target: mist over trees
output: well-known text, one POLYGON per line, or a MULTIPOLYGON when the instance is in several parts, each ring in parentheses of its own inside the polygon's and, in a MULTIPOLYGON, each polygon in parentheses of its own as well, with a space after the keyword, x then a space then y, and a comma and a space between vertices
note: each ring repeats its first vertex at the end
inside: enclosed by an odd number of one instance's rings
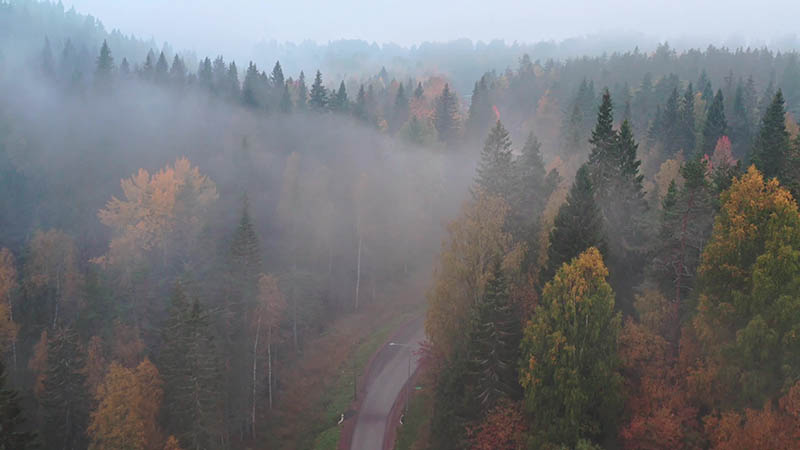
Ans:
POLYGON ((104 30, 98 20, 47 2, 0 2, 0 427, 2 448, 296 448, 306 437, 293 436, 285 414, 297 381, 286 376, 341 320, 386 309, 389 290, 409 291, 417 276, 429 280, 425 386, 433 398, 420 448, 792 448, 797 439, 800 368, 796 348, 800 294, 800 54, 761 48, 676 50, 663 42, 649 52, 608 44, 600 57, 580 43, 517 45, 429 44, 412 49, 370 48, 371 63, 341 58, 316 65, 311 55, 361 43, 264 47, 289 57, 267 63, 198 56, 104 30), (444 52, 450 56, 435 71, 427 62, 444 52), (401 64, 372 64, 392 60, 399 53, 409 60, 401 64))

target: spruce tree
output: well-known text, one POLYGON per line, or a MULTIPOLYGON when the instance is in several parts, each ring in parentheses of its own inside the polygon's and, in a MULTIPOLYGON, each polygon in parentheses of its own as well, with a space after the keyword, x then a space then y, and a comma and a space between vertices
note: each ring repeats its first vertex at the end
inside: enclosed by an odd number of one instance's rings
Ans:
POLYGON ((438 133, 440 140, 447 143, 452 143, 457 136, 458 128, 458 107, 456 98, 449 88, 449 84, 446 84, 442 93, 437 99, 434 114, 434 124, 438 133))
POLYGON ((692 84, 689 83, 682 100, 680 108, 679 129, 680 149, 684 151, 684 155, 689 155, 694 152, 696 144, 696 131, 694 107, 694 93, 692 84))
POLYGON ((24 418, 17 392, 10 388, 6 387, 6 381, 5 366, 0 358, 0 449, 7 450, 23 450, 35 448, 35 434, 25 431, 25 418, 24 418))
POLYGON ((229 65, 226 74, 223 92, 227 94, 231 99, 240 99, 240 83, 238 74, 238 70, 236 64, 232 61, 229 65))
POLYGON ((677 88, 674 88, 668 98, 662 114, 661 134, 659 140, 663 146, 665 156, 671 157, 679 150, 681 141, 681 135, 679 125, 680 121, 679 98, 677 88))
POLYGON ((284 97, 288 90, 286 86, 286 81, 279 61, 276 62, 269 77, 270 93, 270 103, 273 105, 278 105, 280 110, 283 112, 289 112, 291 105, 284 104, 284 97))
POLYGON ((520 391, 517 374, 517 364, 519 356, 519 347, 521 336, 521 322, 519 318, 519 312, 511 300, 509 292, 509 282, 502 270, 500 261, 496 260, 493 267, 491 278, 488 282, 484 293, 475 306, 472 321, 469 348, 470 383, 480 409, 487 413, 503 399, 516 399, 520 391))
POLYGON ((521 154, 513 163, 513 184, 509 202, 511 208, 508 223, 508 227, 515 238, 528 244, 528 249, 523 265, 523 271, 527 271, 539 257, 535 251, 538 247, 539 231, 539 219, 549 197, 557 185, 551 185, 548 180, 541 152, 541 145, 536 137, 530 133, 522 149, 521 154))
POLYGON ((421 82, 418 82, 417 86, 414 91, 414 96, 416 99, 420 99, 423 97, 424 91, 421 82))
POLYGON ((702 150, 704 154, 711 155, 719 138, 727 133, 727 122, 725 116, 723 95, 721 90, 718 90, 713 99, 709 107, 703 131, 703 143, 702 150))
POLYGON ((363 83, 361 84, 358 91, 355 103, 353 109, 353 114, 356 119, 363 121, 367 121, 367 110, 366 95, 363 83))
POLYGON ((291 96, 288 85, 289 85, 288 80, 282 87, 281 91, 281 95, 279 105, 280 111, 284 113, 290 113, 292 110, 292 101, 291 96))
POLYGON ((187 75, 187 69, 185 64, 183 60, 180 56, 176 54, 173 59, 173 62, 169 72, 169 79, 172 84, 176 86, 182 86, 186 83, 187 75))
POLYGON ((613 129, 613 106, 609 91, 605 89, 597 115, 597 122, 589 140, 592 147, 589 157, 589 168, 591 172, 592 182, 597 194, 602 198, 607 197, 607 192, 613 179, 616 175, 617 151, 616 133, 613 129))
POLYGON ((323 85, 321 72, 318 69, 313 83, 311 89, 308 103, 311 110, 317 112, 323 112, 327 110, 329 105, 328 93, 326 88, 323 85))
POLYGON ((392 114, 392 130, 395 131, 399 130, 408 120, 409 116, 409 103, 405 93, 405 89, 401 83, 398 87, 394 103, 392 114))
POLYGON ((130 65, 127 59, 128 58, 123 58, 123 59, 120 65, 120 74, 123 79, 125 79, 129 78, 131 71, 130 65))
POLYGON ((331 110, 335 112, 339 112, 344 113, 349 110, 349 101, 345 85, 343 81, 341 81, 338 90, 332 95, 331 102, 331 110))
POLYGON ((469 133, 474 136, 482 136, 491 125, 492 116, 492 106, 490 103, 486 77, 484 74, 479 81, 475 83, 471 98, 466 127, 469 133))
POLYGON ((253 108, 259 108, 261 104, 259 73, 256 65, 251 61, 248 66, 242 86, 242 102, 247 106, 253 108))
POLYGON ((785 106, 781 89, 778 89, 763 117, 761 127, 752 152, 751 160, 766 178, 781 177, 790 155, 790 137, 785 124, 785 106))
POLYGON ((746 103, 745 93, 745 89, 741 82, 737 86, 732 109, 731 127, 732 153, 738 158, 744 157, 747 151, 752 148, 752 138, 751 123, 746 103))
POLYGON ((169 68, 164 52, 162 51, 159 56, 154 69, 153 75, 156 82, 162 83, 166 83, 168 80, 168 72, 169 68))
POLYGON ((568 117, 566 119, 562 129, 561 136, 562 144, 565 154, 569 155, 573 155, 578 153, 585 141, 584 139, 583 124, 583 114, 577 101, 575 102, 568 117))
POLYGON ((554 221, 553 228, 550 233, 547 263, 541 272, 541 280, 543 284, 551 279, 558 269, 566 262, 577 256, 590 247, 595 247, 605 254, 606 242, 601 212, 595 201, 594 192, 587 165, 583 165, 577 172, 572 186, 565 202, 560 208, 554 221))
POLYGON ((206 89, 211 90, 213 89, 213 71, 211 59, 207 57, 200 62, 197 72, 198 81, 201 86, 206 89))
POLYGON ((96 63, 95 78, 95 82, 98 88, 102 90, 109 90, 112 82, 114 66, 114 61, 109 47, 106 40, 104 40, 98 57, 96 63))
POLYGON ((508 132, 498 119, 486 140, 477 169, 475 184, 484 192, 491 195, 503 197, 507 202, 510 197, 512 182, 512 165, 511 142, 508 132))
POLYGON ((164 405, 166 413, 168 431, 179 438, 185 448, 214 448, 218 438, 220 430, 221 401, 220 366, 218 362, 216 346, 209 328, 208 315, 201 307, 197 299, 190 301, 181 285, 176 283, 172 297, 168 318, 162 330, 163 344, 159 366, 164 380, 164 405))
POLYGON ((43 434, 47 448, 85 448, 89 406, 89 393, 86 387, 86 379, 84 374, 85 358, 81 350, 78 335, 72 329, 60 329, 55 331, 48 342, 47 357, 47 368, 44 381, 44 388, 41 398, 41 404, 44 410, 44 423, 43 434))

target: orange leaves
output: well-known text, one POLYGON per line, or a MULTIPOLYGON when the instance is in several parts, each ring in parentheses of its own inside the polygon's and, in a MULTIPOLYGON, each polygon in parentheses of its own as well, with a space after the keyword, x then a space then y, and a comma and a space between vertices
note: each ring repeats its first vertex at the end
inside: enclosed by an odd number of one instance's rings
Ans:
POLYGON ((91 438, 90 449, 120 448, 139 449, 159 449, 162 442, 157 420, 163 395, 162 384, 157 368, 146 358, 134 369, 128 369, 115 362, 111 364, 103 381, 98 387, 96 394, 98 407, 91 415, 91 422, 87 431, 91 438))
POLYGON ((526 423, 520 407, 517 403, 503 402, 490 411, 482 422, 468 430, 470 441, 470 450, 516 450, 525 448, 525 437, 526 423))
POLYGON ((99 211, 98 216, 102 223, 114 229, 115 235, 111 242, 108 255, 94 261, 101 263, 107 262, 114 264, 122 260, 136 261, 149 251, 155 249, 165 250, 172 244, 171 240, 176 238, 185 239, 194 237, 200 230, 205 212, 218 197, 216 186, 209 178, 199 173, 198 167, 192 167, 188 159, 180 158, 171 166, 167 166, 151 176, 146 170, 142 169, 130 178, 121 181, 124 199, 113 198, 106 204, 106 208, 99 211))

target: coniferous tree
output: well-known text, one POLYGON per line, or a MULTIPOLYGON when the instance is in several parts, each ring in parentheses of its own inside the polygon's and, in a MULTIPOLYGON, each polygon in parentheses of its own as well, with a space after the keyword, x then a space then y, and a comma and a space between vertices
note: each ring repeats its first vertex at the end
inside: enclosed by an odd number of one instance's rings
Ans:
POLYGON ((613 106, 609 92, 606 88, 603 95, 601 104, 598 109, 597 122, 589 140, 592 147, 589 157, 589 167, 592 177, 592 183, 596 193, 602 198, 607 198, 606 192, 616 174, 615 166, 617 162, 616 153, 617 148, 616 141, 617 135, 613 128, 613 106))
POLYGON ((296 109, 300 111, 306 111, 308 104, 308 93, 307 86, 305 80, 305 76, 303 71, 301 71, 298 79, 297 92, 297 97, 295 105, 296 109))
POLYGON ((5 366, 0 359, 0 449, 7 450, 23 450, 35 448, 35 434, 25 430, 25 419, 20 404, 18 393, 14 390, 6 386, 6 381, 5 366))
POLYGON ((541 273, 541 279, 543 283, 549 281, 560 267, 589 248, 594 247, 605 253, 606 241, 601 212, 595 201, 595 197, 588 166, 583 165, 577 172, 572 186, 565 202, 560 208, 555 218, 552 231, 550 233, 547 262, 541 273))
POLYGON ((548 199, 558 183, 552 184, 552 180, 548 180, 541 152, 541 145, 536 137, 530 133, 522 149, 521 154, 513 163, 513 181, 512 191, 509 196, 510 211, 508 227, 515 238, 528 243, 528 249, 523 265, 523 271, 527 272, 528 270, 538 258, 537 252, 539 235, 539 219, 548 199))
POLYGON ((159 56, 154 68, 153 76, 155 81, 159 83, 166 83, 168 80, 168 72, 169 68, 164 52, 162 51, 159 56))
POLYGON ((399 130, 408 120, 409 116, 409 103, 404 90, 403 83, 399 84, 395 98, 392 114, 392 130, 395 131, 399 130))
POLYGON ((457 99, 450 89, 449 84, 445 84, 444 90, 438 98, 436 102, 434 114, 434 124, 437 130, 440 140, 447 143, 452 143, 457 136, 458 128, 458 108, 457 99))
POLYGON ((764 115, 759 133, 754 146, 751 157, 752 161, 763 174, 767 178, 779 177, 783 181, 782 177, 790 155, 790 138, 785 123, 785 110, 784 101, 781 89, 778 89, 764 115))
POLYGON ((736 89, 735 96, 733 103, 730 132, 733 145, 733 154, 740 158, 744 157, 749 149, 752 147, 752 126, 745 96, 745 89, 740 81, 736 89))
POLYGON ((240 99, 240 83, 238 74, 238 70, 236 64, 232 61, 229 65, 227 70, 225 79, 223 92, 227 94, 231 99, 240 99))
POLYGON ((98 88, 102 90, 107 91, 111 86, 113 76, 114 62, 110 49, 106 41, 104 40, 98 57, 96 63, 95 78, 95 82, 98 88))
POLYGON ((210 58, 206 57, 205 59, 200 62, 197 72, 198 81, 201 86, 206 89, 211 90, 213 89, 214 79, 212 63, 210 58))
POLYGON ((279 103, 280 111, 284 113, 290 113, 292 110, 292 102, 291 95, 289 91, 289 83, 288 81, 282 86, 281 93, 280 101, 279 103))
POLYGON ((696 144, 696 136, 695 113, 694 109, 695 101, 693 87, 691 83, 689 83, 683 97, 680 107, 679 129, 680 148, 686 156, 694 152, 696 144))
POLYGON ((710 104, 707 115, 703 131, 703 141, 702 150, 704 154, 710 155, 713 151, 719 138, 727 133, 727 122, 725 117, 724 102, 722 91, 718 90, 710 104))
POLYGON ((568 118, 562 127, 561 136, 562 144, 564 151, 567 155, 573 155, 578 153, 585 141, 584 139, 583 126, 583 114, 577 101, 575 102, 568 118))
POLYGON ((418 82, 417 86, 414 91, 414 96, 417 100, 422 98, 424 94, 424 90, 421 82, 418 82))
POLYGON ((517 363, 519 356, 519 345, 521 337, 521 323, 519 319, 519 312, 510 299, 509 282, 504 273, 499 260, 494 263, 491 280, 487 283, 484 294, 477 302, 472 320, 469 350, 470 379, 480 410, 489 411, 501 401, 505 399, 515 399, 520 391, 517 374, 517 363))
POLYGON ((181 440, 182 444, 189 448, 214 448, 220 432, 221 387, 216 345, 210 332, 207 314, 201 307, 197 299, 190 301, 182 287, 177 283, 173 293, 168 318, 162 330, 163 346, 161 352, 160 365, 164 382, 164 404, 166 409, 167 429, 181 440))
POLYGON ((317 112, 323 112, 327 110, 329 105, 328 93, 327 90, 323 84, 321 72, 318 69, 313 83, 311 89, 308 103, 311 110, 317 112))
POLYGON ((485 74, 479 81, 475 83, 471 99, 466 126, 467 131, 475 136, 482 136, 491 125, 492 115, 492 111, 489 96, 488 88, 485 74))
POLYGON ((123 59, 120 65, 120 74, 123 79, 126 79, 130 77, 131 71, 130 65, 127 59, 128 58, 123 58, 123 59))
POLYGON ((187 77, 187 69, 185 64, 183 60, 180 56, 176 54, 173 59, 173 62, 170 69, 169 74, 169 78, 170 82, 176 86, 181 86, 185 85, 187 77))
POLYGON ((270 103, 274 105, 279 105, 282 112, 289 112, 283 105, 284 97, 288 90, 286 87, 286 82, 280 62, 276 61, 269 78, 269 83, 271 88, 270 97, 270 103))
POLYGON ((41 398, 41 403, 44 409, 44 423, 43 434, 47 448, 77 449, 86 447, 86 431, 89 409, 89 394, 86 388, 86 381, 84 373, 85 359, 81 350, 77 334, 72 329, 60 329, 53 333, 47 344, 47 367, 43 385, 44 389, 41 398))
POLYGON ((242 85, 242 100, 245 105, 254 108, 259 108, 261 105, 259 73, 257 67, 253 62, 250 62, 242 85))
POLYGON ((359 89, 353 109, 353 113, 354 117, 362 121, 367 121, 367 111, 366 94, 362 83, 359 88, 359 89))
POLYGON ((679 146, 681 142, 681 135, 679 126, 680 122, 679 97, 677 88, 674 88, 667 100, 661 118, 662 119, 660 140, 666 157, 671 157, 679 150, 679 146))
POLYGON ((341 81, 338 90, 332 96, 330 104, 332 111, 337 112, 344 113, 348 111, 349 107, 349 101, 345 86, 344 81, 341 81))
POLYGON ((511 194, 512 173, 512 165, 511 142, 508 132, 498 119, 486 140, 477 169, 476 185, 484 192, 490 195, 503 197, 507 202, 511 194))

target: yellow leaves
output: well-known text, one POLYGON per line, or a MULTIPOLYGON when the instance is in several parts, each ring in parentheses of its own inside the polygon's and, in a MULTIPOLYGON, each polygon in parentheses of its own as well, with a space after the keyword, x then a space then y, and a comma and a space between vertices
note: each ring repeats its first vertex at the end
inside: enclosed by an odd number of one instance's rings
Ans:
POLYGON ((448 354, 455 347, 467 321, 471 305, 481 296, 491 276, 492 263, 499 260, 503 263, 504 270, 510 273, 518 272, 522 249, 514 247, 511 236, 503 230, 509 206, 500 198, 478 193, 477 197, 464 205, 461 217, 448 225, 449 240, 442 247, 438 266, 435 272, 433 285, 428 293, 429 307, 426 323, 426 331, 437 350, 448 354))
POLYGON ((146 358, 134 369, 128 369, 115 362, 111 364, 103 381, 98 387, 95 396, 99 406, 91 415, 91 422, 87 430, 92 440, 89 449, 125 448, 130 449, 160 449, 161 438, 157 420, 163 394, 162 383, 157 368, 146 358))
POLYGON ((600 284, 604 284, 609 272, 604 263, 600 253, 595 247, 591 247, 570 262, 563 265, 556 274, 553 280, 546 284, 543 293, 543 298, 562 292, 558 297, 570 301, 581 301, 600 284))
POLYGON ((124 199, 112 198, 103 209, 98 212, 98 217, 102 223, 114 229, 115 235, 110 245, 108 255, 94 260, 98 263, 116 263, 122 260, 139 260, 147 252, 154 249, 166 250, 170 243, 171 238, 178 236, 182 239, 194 237, 200 230, 203 215, 218 196, 215 184, 195 167, 185 158, 180 158, 171 166, 167 166, 151 176, 146 170, 140 169, 137 174, 121 181, 124 199))

